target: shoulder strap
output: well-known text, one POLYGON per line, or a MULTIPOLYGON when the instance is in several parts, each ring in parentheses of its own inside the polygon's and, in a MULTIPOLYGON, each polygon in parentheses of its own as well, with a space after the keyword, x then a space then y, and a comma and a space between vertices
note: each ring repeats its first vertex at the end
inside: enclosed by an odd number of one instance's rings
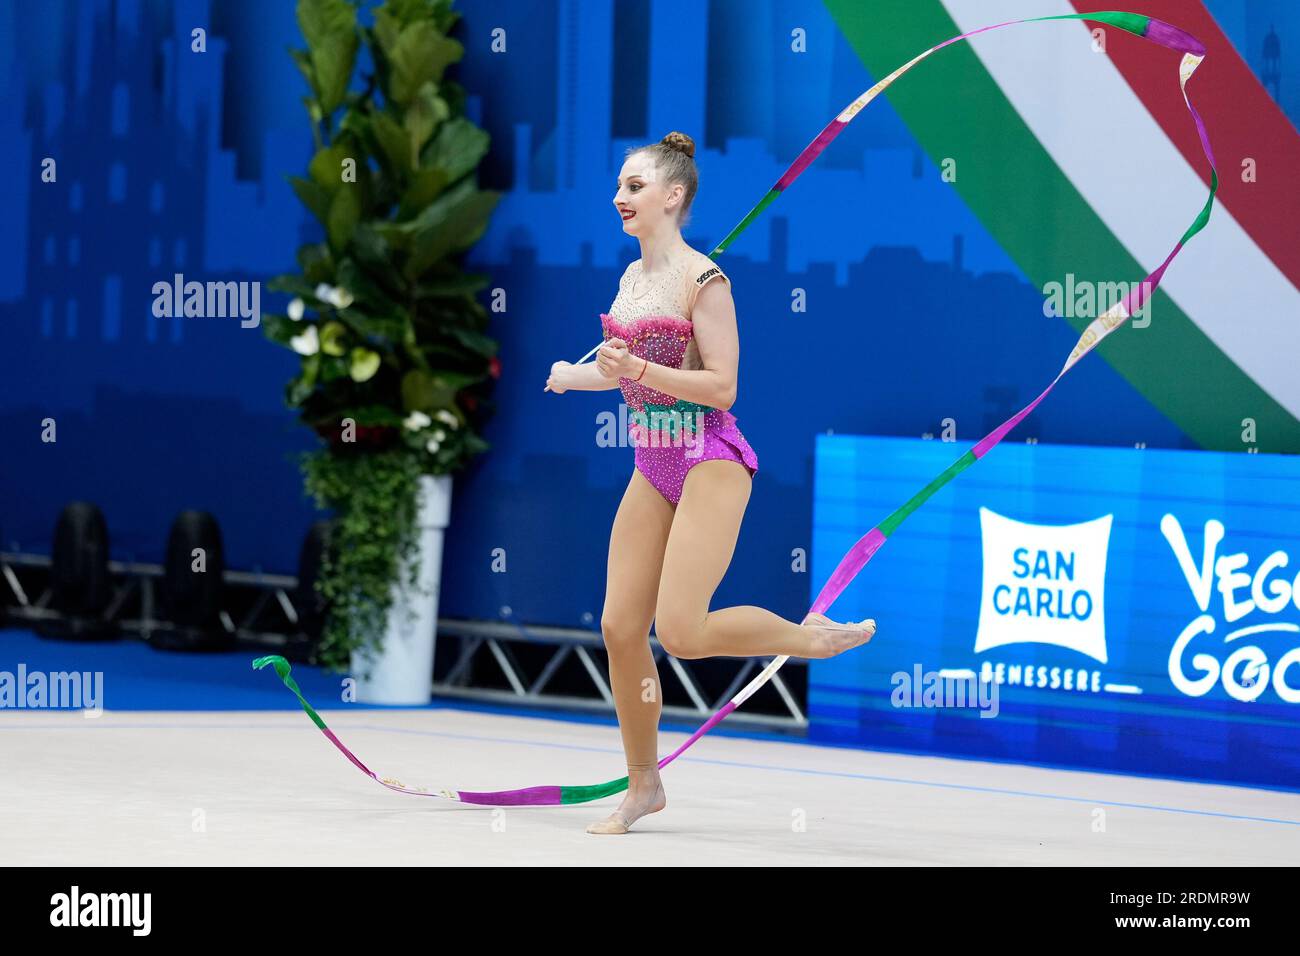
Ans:
POLYGON ((690 316, 693 312, 694 306, 701 289, 709 282, 719 279, 729 283, 729 279, 718 266, 710 261, 693 268, 687 272, 686 315, 690 316))

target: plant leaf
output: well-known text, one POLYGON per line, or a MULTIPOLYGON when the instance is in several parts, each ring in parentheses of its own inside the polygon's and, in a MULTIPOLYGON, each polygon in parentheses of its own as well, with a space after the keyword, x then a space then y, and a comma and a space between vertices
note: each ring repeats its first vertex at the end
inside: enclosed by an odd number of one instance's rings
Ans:
POLYGON ((321 108, 319 100, 313 96, 303 96, 302 101, 314 125, 319 125, 324 117, 321 108))
POLYGON ((320 379, 322 383, 329 383, 347 377, 349 373, 349 362, 344 358, 323 352, 317 354, 321 362, 321 370, 320 379))
POLYGON ((375 114, 371 127, 384 159, 400 181, 405 182, 411 175, 414 168, 415 157, 410 148, 410 141, 407 134, 399 124, 386 113, 380 112, 375 114))
POLYGON ((312 74, 315 80, 317 94, 323 115, 331 115, 342 102, 350 82, 359 42, 356 24, 356 9, 345 0, 298 0, 296 13, 299 26, 308 43, 312 74))
POLYGON ((492 210, 501 197, 499 192, 474 190, 448 205, 441 216, 436 218, 414 238, 410 255, 402 271, 408 279, 415 280, 431 266, 450 253, 467 248, 479 239, 486 230, 492 210))
POLYGON ((295 323, 286 316, 277 314, 262 314, 261 321, 263 333, 268 340, 290 348, 290 339, 297 334, 301 327, 301 323, 295 323))
POLYGON ((307 284, 313 288, 320 284, 334 285, 335 267, 328 245, 324 243, 312 243, 301 246, 298 251, 297 258, 307 284))
POLYGON ((359 191, 355 184, 345 184, 335 193, 330 206, 327 228, 330 246, 336 251, 342 251, 347 245, 360 219, 361 213, 359 191))
POLYGON ((353 259, 345 257, 340 260, 337 272, 337 284, 350 292, 358 305, 379 311, 390 312, 397 309, 397 305, 389 295, 367 275, 353 259))
POLYGON ((402 24, 400 17, 386 5, 374 9, 374 34, 385 56, 391 59, 393 49, 400 35, 402 24))
POLYGON ((457 41, 439 33, 434 23, 427 20, 416 20, 403 28, 395 43, 386 51, 391 69, 387 92, 390 100, 405 107, 425 83, 440 80, 447 66, 459 61, 463 57, 464 47, 457 41))
POLYGON ((323 226, 328 225, 331 198, 328 192, 315 182, 301 177, 291 176, 287 178, 295 193, 301 201, 323 226))
POLYGON ((359 335, 368 339, 378 339, 392 347, 403 342, 409 327, 409 320, 403 315, 396 314, 388 315, 372 315, 354 308, 340 312, 340 318, 359 335))
POLYGON ((449 182, 454 182, 476 167, 487 151, 490 143, 490 135, 464 117, 456 117, 445 122, 421 156, 421 166, 441 169, 449 182))
POLYGON ((429 373, 422 370, 411 370, 404 374, 402 378, 401 387, 403 406, 408 413, 412 411, 420 411, 429 412, 435 410, 436 395, 432 377, 429 373))
POLYGON ((442 102, 437 95, 436 84, 427 81, 418 91, 408 106, 403 119, 403 125, 408 135, 411 157, 418 157, 442 118, 437 105, 442 102))
POLYGON ((267 283, 267 290, 293 294, 304 298, 309 306, 317 309, 329 306, 316 297, 315 293, 316 285, 310 282, 302 276, 297 274, 284 274, 272 278, 267 283))
POLYGON ((286 388, 286 403, 292 407, 300 406, 313 392, 317 381, 319 366, 319 353, 303 359, 301 374, 290 381, 286 388))
POLYGON ((404 374, 401 385, 404 406, 407 412, 419 410, 428 413, 454 404, 455 393, 465 386, 479 381, 479 377, 464 374, 441 371, 433 373, 417 370, 411 370, 404 374))
POLYGON ((397 215, 399 220, 409 219, 432 203, 443 191, 452 180, 443 169, 421 168, 415 172, 410 186, 402 198, 397 215))
MULTIPOLYGON (((453 325, 449 325, 445 331, 466 347, 485 358, 490 358, 496 355, 498 350, 498 344, 494 339, 472 330, 453 325)), ((475 376, 469 380, 476 381, 481 380, 481 376, 475 376)))
POLYGON ((405 224, 379 221, 372 224, 372 228, 381 239, 392 249, 402 251, 409 249, 413 238, 411 232, 405 228, 405 224))
POLYGON ((348 329, 342 322, 331 320, 324 324, 319 334, 320 352, 328 356, 343 356, 346 351, 345 341, 348 335, 348 329))
POLYGON ((353 235, 352 250, 356 257, 357 261, 373 268, 382 270, 389 274, 390 278, 397 278, 397 273, 392 267, 392 253, 388 243, 372 222, 360 222, 353 235))
POLYGON ((403 425, 403 416, 387 406, 381 405, 369 405, 348 409, 342 412, 341 417, 350 417, 359 425, 372 426, 382 425, 399 426, 403 425))
POLYGON ((309 54, 305 51, 298 49, 290 48, 289 51, 296 65, 306 80, 310 88, 316 96, 320 96, 318 90, 313 72, 309 54))
MULTIPOLYGON (((343 184, 343 161, 348 158, 357 159, 357 150, 344 143, 336 143, 318 151, 309 164, 309 176, 314 183, 331 194, 343 184)), ((363 156, 358 165, 364 162, 363 156)))
POLYGON ((381 358, 376 352, 360 347, 356 347, 351 350, 349 374, 353 381, 360 383, 370 380, 377 372, 381 364, 381 358))

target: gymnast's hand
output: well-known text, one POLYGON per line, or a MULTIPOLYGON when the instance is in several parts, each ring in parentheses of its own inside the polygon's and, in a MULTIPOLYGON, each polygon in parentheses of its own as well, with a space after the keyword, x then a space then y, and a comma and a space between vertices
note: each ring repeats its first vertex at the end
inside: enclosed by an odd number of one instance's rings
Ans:
POLYGON ((625 341, 615 337, 610 339, 597 352, 596 364, 600 372, 606 379, 635 378, 643 369, 643 360, 632 355, 625 341))
POLYGON ((570 362, 561 360, 552 364, 550 377, 547 380, 546 388, 544 390, 548 390, 558 394, 566 391, 567 387, 560 383, 556 373, 563 367, 572 366, 570 362))

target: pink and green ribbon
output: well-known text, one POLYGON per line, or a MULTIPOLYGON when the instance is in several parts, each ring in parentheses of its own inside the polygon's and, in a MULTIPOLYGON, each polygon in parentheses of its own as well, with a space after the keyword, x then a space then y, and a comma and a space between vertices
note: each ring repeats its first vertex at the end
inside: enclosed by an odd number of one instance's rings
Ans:
MULTIPOLYGON (((1205 126, 1186 93, 1186 83, 1207 53, 1202 42, 1167 22, 1128 12, 1100 11, 1015 20, 980 28, 952 38, 919 54, 862 94, 832 120, 800 154, 771 189, 709 255, 715 260, 813 161, 866 105, 915 65, 942 48, 975 35, 1014 24, 1053 20, 1089 20, 1113 26, 1180 53, 1179 75, 1181 91, 1196 128, 1212 176, 1207 202, 1161 264, 1128 294, 1087 326, 1055 379, 1033 401, 989 433, 889 516, 859 539, 839 563, 809 610, 824 614, 902 522, 946 484, 985 455, 1042 402, 1068 370, 1122 324, 1150 298, 1170 263, 1188 240, 1204 228, 1210 214, 1219 181, 1205 126)), ((583 803, 622 792, 629 785, 627 776, 588 786, 536 786, 522 789, 484 792, 404 786, 399 780, 377 776, 339 740, 302 695, 283 656, 265 656, 252 662, 256 670, 271 664, 319 729, 357 768, 387 788, 412 795, 433 796, 479 805, 555 805, 583 803)), ((773 659, 760 673, 675 750, 658 762, 660 768, 666 767, 764 685, 789 658, 784 655, 773 659)))

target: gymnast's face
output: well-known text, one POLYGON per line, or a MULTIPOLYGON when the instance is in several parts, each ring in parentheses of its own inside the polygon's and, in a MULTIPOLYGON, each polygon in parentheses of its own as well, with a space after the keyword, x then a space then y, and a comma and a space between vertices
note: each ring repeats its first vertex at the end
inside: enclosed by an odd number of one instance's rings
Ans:
POLYGON ((624 232, 631 235, 650 235, 657 231, 664 220, 673 216, 685 188, 678 184, 670 189, 662 182, 650 153, 643 152, 628 156, 620 172, 613 202, 622 219, 624 232))

